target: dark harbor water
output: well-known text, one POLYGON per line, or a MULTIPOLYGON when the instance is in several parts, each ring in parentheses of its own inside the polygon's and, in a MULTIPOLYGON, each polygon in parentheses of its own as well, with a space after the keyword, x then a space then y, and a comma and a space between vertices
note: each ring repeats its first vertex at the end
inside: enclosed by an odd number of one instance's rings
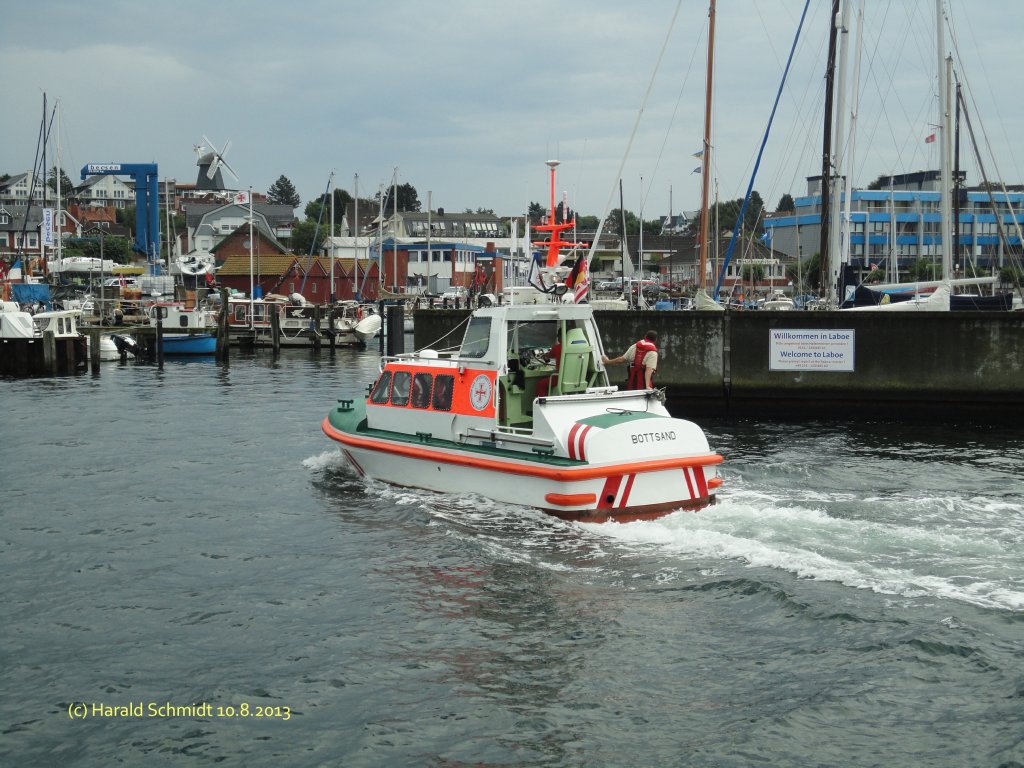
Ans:
POLYGON ((0 612, 0 766, 223 765, 266 766, 1024 766, 1024 435, 998 428, 942 425, 703 422, 713 447, 724 455, 725 487, 715 508, 631 525, 578 525, 472 498, 424 493, 364 482, 344 466, 318 425, 337 398, 359 395, 377 370, 375 353, 344 351, 316 358, 304 352, 234 358, 226 369, 206 361, 150 367, 105 363, 100 376, 0 381, 0 574, 4 588, 0 612))

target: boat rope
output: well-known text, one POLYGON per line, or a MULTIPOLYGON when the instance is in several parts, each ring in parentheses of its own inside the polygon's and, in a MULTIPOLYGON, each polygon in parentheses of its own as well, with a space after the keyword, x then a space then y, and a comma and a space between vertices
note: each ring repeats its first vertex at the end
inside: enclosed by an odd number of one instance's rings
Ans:
POLYGON ((695 61, 700 47, 695 45, 680 87, 675 105, 666 130, 664 138, 655 162, 654 169, 645 191, 641 189, 641 211, 643 210, 653 187, 657 175, 657 171, 672 133, 672 128, 695 61))
MULTIPOLYGON (((996 227, 1000 240, 1009 246, 1009 240, 992 191, 994 185, 988 182, 986 171, 968 111, 964 109, 963 114, 980 172, 983 178, 990 206, 994 216, 996 227)), ((1024 296, 1019 274, 1019 262, 1014 264, 1015 258, 1011 248, 1007 247, 1006 250, 1011 262, 1016 268, 1010 270, 1012 281, 1020 294, 1024 296)), ((1015 215, 1010 217, 1016 228, 1019 243, 1024 240, 1021 235, 1020 225, 1015 215)), ((1003 194, 1007 205, 1013 212, 1005 185, 1001 185, 1003 194)))
MULTIPOLYGON (((329 176, 325 192, 321 199, 316 225, 307 258, 303 276, 300 286, 299 293, 303 293, 312 263, 314 251, 317 243, 317 239, 321 231, 320 227, 324 212, 331 194, 331 188, 333 181, 334 172, 332 171, 329 176)), ((334 234, 333 231, 330 236, 333 238, 334 234)))
MULTIPOLYGON (((434 345, 438 344, 468 324, 473 315, 469 313, 464 320, 444 335, 436 339, 419 350, 416 350, 416 352, 422 351, 422 349, 434 349, 434 345)), ((450 347, 437 351, 448 351, 458 348, 456 347, 450 347)))
POLYGON ((739 211, 726 255, 723 261, 716 285, 713 298, 717 300, 730 261, 737 241, 737 234, 743 220, 770 131, 777 109, 806 17, 810 0, 806 0, 787 61, 783 75, 777 91, 773 106, 758 153, 754 167, 743 202, 739 211))
POLYGON ((657 73, 660 68, 668 43, 682 4, 682 0, 677 0, 677 5, 669 25, 666 30, 665 38, 640 107, 637 113, 633 128, 627 143, 626 148, 603 210, 594 238, 587 256, 587 262, 588 271, 598 245, 603 228, 608 215, 614 194, 622 176, 624 167, 630 154, 632 145, 652 90, 657 73))

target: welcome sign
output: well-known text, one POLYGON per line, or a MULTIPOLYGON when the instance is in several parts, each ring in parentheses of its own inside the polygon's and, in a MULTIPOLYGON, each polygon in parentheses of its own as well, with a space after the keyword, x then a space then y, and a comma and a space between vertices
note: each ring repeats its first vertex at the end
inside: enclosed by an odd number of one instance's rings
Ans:
POLYGON ((770 329, 769 369, 780 371, 808 371, 853 372, 855 368, 855 329, 770 329))

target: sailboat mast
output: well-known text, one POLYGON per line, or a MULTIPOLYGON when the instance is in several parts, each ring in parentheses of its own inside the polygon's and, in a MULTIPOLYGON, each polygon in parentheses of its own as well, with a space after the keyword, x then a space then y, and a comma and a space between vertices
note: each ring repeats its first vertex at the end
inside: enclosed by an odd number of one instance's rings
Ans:
POLYGON ((427 204, 428 208, 427 215, 427 256, 426 279, 425 291, 430 293, 430 281, 432 265, 432 191, 428 190, 427 195, 427 204))
POLYGON ((939 105, 941 145, 940 154, 940 201, 941 221, 942 279, 949 279, 951 275, 953 245, 951 221, 952 215, 950 201, 952 185, 949 159, 951 155, 952 143, 950 113, 950 97, 949 92, 951 79, 952 60, 947 58, 945 50, 943 23, 944 11, 943 0, 936 0, 936 15, 939 105))
POLYGON ((828 290, 828 258, 830 238, 829 226, 830 222, 829 202, 831 182, 832 130, 834 81, 839 11, 839 0, 832 0, 828 49, 825 79, 825 89, 823 139, 821 184, 819 264, 819 289, 828 290))
POLYGON ((620 230, 621 234, 620 241, 620 258, 623 286, 624 291, 630 290, 626 283, 626 261, 627 257, 626 236, 626 226, 623 193, 623 185, 621 177, 619 180, 620 212, 620 230))
POLYGON ((698 284, 701 289, 706 289, 709 239, 709 180, 710 174, 712 102, 714 51, 715 0, 710 0, 705 102, 704 131, 702 154, 702 190, 700 220, 700 247, 698 284))
POLYGON ((953 185, 954 193, 952 201, 952 256, 954 265, 959 264, 961 251, 960 238, 960 224, 959 220, 961 200, 960 177, 960 117, 962 106, 962 94, 959 82, 957 82, 955 90, 954 133, 954 140, 953 185))
MULTIPOLYGON (((829 285, 830 296, 835 300, 830 302, 830 306, 838 306, 845 298, 842 294, 843 259, 842 254, 842 188, 844 172, 848 175, 846 159, 846 111, 847 65, 849 32, 850 0, 844 0, 841 18, 837 20, 837 34, 843 35, 838 40, 838 60, 835 83, 836 99, 835 111, 838 118, 835 122, 833 144, 835 164, 835 178, 832 183, 832 201, 831 205, 833 224, 830 230, 830 243, 828 251, 829 285)), ((846 199, 847 219, 850 202, 846 199)))
POLYGON ((359 275, 359 252, 360 248, 359 237, 360 226, 359 225, 359 204, 358 173, 354 173, 354 211, 353 236, 354 247, 353 251, 354 255, 354 298, 361 301, 361 287, 359 275))
POLYGON ((394 167, 393 184, 393 199, 392 203, 393 215, 392 224, 393 246, 393 273, 392 290, 396 293, 398 292, 397 275, 397 251, 398 239, 397 235, 398 231, 397 183, 398 175, 398 166, 394 167))
POLYGON ((62 252, 62 232, 61 223, 62 217, 61 213, 62 207, 61 164, 60 123, 60 98, 55 102, 56 146, 55 177, 56 208, 53 223, 54 234, 56 238, 55 244, 57 264, 62 264, 63 257, 62 252))
POLYGON ((330 285, 329 296, 330 302, 333 306, 335 299, 335 260, 336 256, 335 231, 335 196, 332 188, 334 171, 332 171, 329 178, 328 189, 330 193, 330 249, 329 253, 330 267, 330 285))

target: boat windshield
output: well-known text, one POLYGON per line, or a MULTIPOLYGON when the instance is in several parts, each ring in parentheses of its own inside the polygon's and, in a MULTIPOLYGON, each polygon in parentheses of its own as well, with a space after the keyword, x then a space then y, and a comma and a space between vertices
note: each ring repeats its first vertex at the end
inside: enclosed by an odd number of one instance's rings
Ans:
POLYGON ((518 354, 522 351, 536 349, 549 349, 556 340, 557 323, 553 319, 543 321, 533 321, 510 324, 508 330, 508 349, 510 354, 518 354))
POLYGON ((481 358, 485 356, 488 350, 491 324, 491 317, 472 317, 467 328, 459 354, 459 358, 481 358))

